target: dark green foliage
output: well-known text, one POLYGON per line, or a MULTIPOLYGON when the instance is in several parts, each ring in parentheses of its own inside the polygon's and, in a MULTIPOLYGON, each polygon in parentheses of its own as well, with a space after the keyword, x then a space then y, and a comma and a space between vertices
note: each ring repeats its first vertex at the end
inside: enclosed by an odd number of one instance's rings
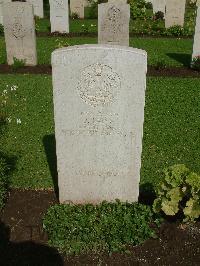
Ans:
POLYGON ((193 58, 191 65, 192 68, 196 70, 200 71, 200 56, 197 56, 193 58))
POLYGON ((184 28, 178 25, 175 25, 170 27, 166 30, 166 34, 168 35, 179 36, 183 36, 184 34, 184 28))
POLYGON ((13 59, 14 63, 13 62, 12 67, 15 71, 17 69, 25 66, 25 60, 18 59, 14 57, 13 59))
POLYGON ((4 27, 1 23, 0 25, 0 36, 3 36, 4 34, 4 27))
POLYGON ((106 0, 99 0, 97 1, 91 0, 89 1, 91 5, 88 11, 88 18, 91 19, 97 19, 98 17, 98 4, 104 3, 108 1, 106 0))
POLYGON ((164 13, 161 11, 159 11, 155 13, 154 18, 155 20, 159 20, 157 19, 163 20, 164 18, 164 13))
POLYGON ((7 167, 5 159, 3 158, 1 154, 0 155, 0 211, 3 208, 4 204, 7 191, 6 181, 6 177, 7 167))
POLYGON ((95 206, 90 204, 84 205, 57 205, 50 207, 45 216, 43 222, 44 228, 48 234, 50 244, 69 254, 76 253, 74 254, 93 252, 97 253, 107 251, 105 252, 125 251, 128 244, 129 245, 136 245, 141 243, 151 237, 156 237, 155 231, 149 226, 159 221, 154 218, 152 211, 148 206, 136 203, 132 204, 128 203, 121 203, 117 201, 114 203, 109 203, 105 202, 95 206))
POLYGON ((188 168, 184 167, 186 166, 181 164, 179 165, 175 165, 164 170, 162 179, 158 186, 156 191, 157 195, 157 199, 154 202, 153 208, 155 212, 160 212, 161 210, 167 215, 171 215, 171 216, 175 215, 179 212, 183 212, 185 216, 184 222, 189 220, 193 221, 199 218, 200 214, 200 176, 194 173, 190 172, 188 168))

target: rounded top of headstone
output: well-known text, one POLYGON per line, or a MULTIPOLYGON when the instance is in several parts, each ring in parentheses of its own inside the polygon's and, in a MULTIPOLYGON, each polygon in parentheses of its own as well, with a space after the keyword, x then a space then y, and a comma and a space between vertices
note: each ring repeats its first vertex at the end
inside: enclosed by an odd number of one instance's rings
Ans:
POLYGON ((61 48, 57 49, 52 52, 52 57, 53 57, 60 54, 60 53, 63 54, 63 52, 75 51, 80 50, 93 50, 91 49, 98 50, 107 50, 120 51, 129 52, 135 54, 141 55, 142 56, 147 57, 147 52, 144 50, 130 47, 126 46, 115 45, 105 44, 87 44, 83 45, 78 45, 66 47, 61 48))

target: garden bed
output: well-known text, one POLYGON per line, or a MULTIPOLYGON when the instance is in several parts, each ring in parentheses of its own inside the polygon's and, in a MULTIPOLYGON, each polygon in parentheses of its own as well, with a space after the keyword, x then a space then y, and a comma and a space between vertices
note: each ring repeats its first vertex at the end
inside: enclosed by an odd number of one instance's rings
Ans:
MULTIPOLYGON (((177 77, 190 77, 199 78, 200 76, 200 71, 197 71, 187 67, 164 67, 148 66, 148 70, 147 75, 150 76, 177 77)), ((0 73, 5 74, 14 74, 18 73, 23 74, 47 74, 51 75, 52 74, 52 70, 51 65, 42 65, 21 67, 15 69, 15 68, 6 64, 0 64, 0 73)))
POLYGON ((0 231, 1 239, 5 239, 3 243, 6 247, 3 252, 0 252, 0 261, 5 263, 1 265, 92 265, 171 265, 199 265, 200 255, 200 221, 194 225, 186 226, 179 224, 174 221, 169 221, 162 225, 158 233, 158 239, 149 239, 142 245, 130 247, 128 253, 105 255, 107 254, 99 255, 92 254, 84 256, 67 256, 61 255, 53 248, 47 247, 47 237, 42 228, 42 218, 48 207, 58 202, 53 191, 49 190, 12 190, 4 210, 1 215, 1 222, 0 231))

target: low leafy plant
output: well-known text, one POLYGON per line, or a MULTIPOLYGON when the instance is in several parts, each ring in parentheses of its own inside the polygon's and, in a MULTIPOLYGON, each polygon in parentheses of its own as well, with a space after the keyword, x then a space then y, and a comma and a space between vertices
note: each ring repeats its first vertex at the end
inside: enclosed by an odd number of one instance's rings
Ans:
POLYGON ((72 14, 71 12, 71 18, 74 19, 79 19, 79 15, 77 13, 73 12, 72 14))
POLYGON ((166 34, 168 35, 179 36, 183 36, 184 34, 184 28, 179 25, 175 25, 170 27, 166 30, 166 34))
POLYGON ((161 11, 156 12, 154 15, 154 19, 156 20, 160 20, 158 19, 163 20, 164 18, 164 13, 161 11))
POLYGON ((155 230, 149 226, 159 221, 153 218, 155 218, 153 213, 151 207, 136 203, 132 204, 128 203, 121 203, 117 201, 114 203, 109 203, 105 202, 95 206, 90 204, 82 205, 55 205, 49 208, 44 217, 43 226, 48 235, 49 240, 49 244, 58 248, 62 251, 68 254, 74 254, 93 252, 98 253, 106 251, 106 252, 125 251, 128 245, 137 245, 152 237, 156 237, 155 230))
POLYGON ((0 25, 0 36, 3 36, 4 34, 4 27, 1 23, 0 25))
POLYGON ((14 56, 13 61, 12 67, 15 71, 16 70, 21 67, 24 67, 25 65, 25 60, 19 59, 15 57, 14 56))
POLYGON ((161 69, 166 68, 166 63, 164 59, 160 59, 156 62, 155 67, 157 70, 161 69))
POLYGON ((173 216, 180 212, 184 215, 184 222, 190 221, 194 221, 194 220, 199 218, 200 214, 200 176, 196 174, 191 172, 185 165, 179 164, 181 165, 175 165, 164 170, 163 174, 164 174, 163 178, 156 190, 157 197, 154 202, 153 206, 153 210, 157 213, 163 211, 167 215, 173 216))
POLYGON ((191 68, 192 68, 196 70, 200 71, 200 55, 198 56, 197 56, 192 59, 191 68))

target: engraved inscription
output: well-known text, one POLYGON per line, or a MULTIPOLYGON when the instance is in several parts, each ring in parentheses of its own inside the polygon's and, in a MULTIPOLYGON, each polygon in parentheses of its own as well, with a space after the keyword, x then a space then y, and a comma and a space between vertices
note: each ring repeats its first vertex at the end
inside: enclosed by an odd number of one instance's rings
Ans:
POLYGON ((64 0, 54 0, 53 3, 55 7, 55 8, 59 9, 63 9, 64 7, 64 0))
POLYGON ((100 106, 104 106, 113 102, 115 99, 121 86, 121 83, 119 75, 116 72, 115 73, 111 67, 106 65, 97 63, 98 64, 91 65, 85 68, 81 73, 81 75, 77 90, 82 100, 87 104, 93 107, 100 106))
POLYGON ((102 26, 102 30, 106 31, 108 30, 111 32, 109 33, 114 35, 120 32, 121 32, 121 10, 115 6, 113 6, 109 8, 106 17, 106 19, 103 25, 102 26))

